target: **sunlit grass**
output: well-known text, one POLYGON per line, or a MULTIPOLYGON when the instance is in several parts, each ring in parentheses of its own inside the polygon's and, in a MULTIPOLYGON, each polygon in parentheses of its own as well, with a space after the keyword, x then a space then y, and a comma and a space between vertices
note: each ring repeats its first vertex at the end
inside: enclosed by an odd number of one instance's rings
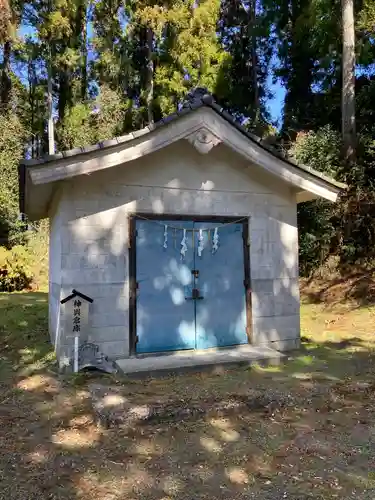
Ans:
POLYGON ((46 293, 40 292, 20 292, 16 293, 0 293, 0 333, 1 337, 0 376, 6 376, 8 371, 22 370, 24 375, 33 371, 42 369, 53 363, 55 359, 49 339, 48 328, 48 298, 46 293))
POLYGON ((249 399, 254 392, 274 395, 276 402, 279 392, 292 397, 290 406, 277 408, 271 412, 241 410, 229 415, 208 414, 195 420, 186 418, 158 422, 153 425, 133 426, 127 431, 117 424, 108 429, 98 424, 92 405, 89 387, 92 378, 82 373, 68 377, 59 376, 51 368, 55 360, 47 329, 47 295, 43 293, 0 294, 0 370, 2 423, 0 461, 11 465, 2 472, 2 487, 6 499, 47 498, 94 500, 146 499, 150 498, 191 500, 197 498, 266 498, 369 499, 367 491, 375 488, 375 475, 371 468, 374 445, 371 427, 374 419, 373 394, 356 388, 358 383, 374 384, 374 307, 328 309, 322 304, 303 304, 301 308, 301 330, 303 338, 301 350, 286 354, 281 364, 265 366, 261 363, 224 371, 219 374, 193 373, 157 379, 130 380, 99 375, 94 382, 116 386, 123 398, 137 405, 167 404, 182 408, 194 402, 203 407, 213 400, 224 400, 232 395, 241 395, 249 399))

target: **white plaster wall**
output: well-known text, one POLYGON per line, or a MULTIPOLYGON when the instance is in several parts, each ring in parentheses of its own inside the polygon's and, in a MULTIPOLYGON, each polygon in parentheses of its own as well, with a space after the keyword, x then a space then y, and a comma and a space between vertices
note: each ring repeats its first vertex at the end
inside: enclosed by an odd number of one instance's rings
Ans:
POLYGON ((103 351, 109 356, 120 358, 128 355, 129 335, 128 292, 128 214, 136 212, 153 213, 246 216, 250 216, 252 294, 253 308, 253 342, 257 344, 270 344, 284 348, 295 346, 299 336, 298 249, 295 196, 289 186, 257 167, 250 164, 221 144, 206 155, 199 154, 187 141, 183 140, 147 157, 110 169, 74 178, 63 185, 63 201, 59 233, 61 238, 61 272, 62 296, 76 288, 94 299, 91 312, 91 339, 100 343, 103 351))
POLYGON ((61 191, 58 191, 55 196, 51 205, 49 215, 49 330, 51 341, 55 344, 60 312, 61 271, 62 239, 64 214, 61 191))

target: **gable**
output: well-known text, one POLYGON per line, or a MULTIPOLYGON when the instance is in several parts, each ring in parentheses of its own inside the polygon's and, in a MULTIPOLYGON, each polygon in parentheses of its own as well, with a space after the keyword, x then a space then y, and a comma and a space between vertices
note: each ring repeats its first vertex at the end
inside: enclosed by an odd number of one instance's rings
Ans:
POLYGON ((54 188, 58 182, 85 175, 95 175, 100 171, 120 166, 125 169, 128 163, 153 154, 181 140, 185 140, 202 155, 209 155, 220 145, 224 145, 250 165, 255 165, 266 172, 275 179, 281 180, 295 190, 296 202, 319 197, 334 201, 344 186, 311 169, 293 164, 277 156, 232 124, 217 112, 209 107, 204 106, 178 115, 178 119, 164 120, 163 126, 156 125, 104 143, 99 147, 79 148, 75 151, 57 155, 40 162, 25 162, 21 169, 21 178, 24 177, 24 181, 20 188, 23 205, 20 210, 27 213, 31 219, 46 216, 48 204, 54 188))
POLYGON ((288 183, 281 182, 256 165, 251 165, 225 145, 221 144, 207 155, 201 155, 183 139, 163 149, 154 153, 149 157, 142 157, 128 164, 125 169, 123 165, 99 171, 94 175, 76 177, 70 183, 69 190, 74 190, 74 199, 89 197, 93 200, 110 195, 111 203, 117 195, 119 205, 129 201, 125 191, 133 193, 136 188, 142 188, 142 193, 149 192, 151 198, 153 192, 164 192, 176 197, 181 197, 187 192, 192 192, 198 196, 214 192, 224 197, 226 193, 260 196, 267 195, 277 196, 280 202, 285 201, 289 204, 295 201, 293 191, 288 183))
POLYGON ((65 183, 61 208, 63 214, 64 226, 71 236, 64 238, 68 245, 66 252, 79 248, 86 248, 89 242, 90 251, 98 253, 100 248, 110 246, 116 255, 123 254, 126 246, 128 214, 142 214, 147 218, 149 214, 175 214, 192 216, 199 215, 218 216, 229 215, 240 218, 251 216, 254 241, 270 227, 270 242, 279 235, 285 237, 286 230, 289 238, 296 225, 296 209, 295 198, 288 184, 270 181, 266 173, 255 166, 248 168, 247 163, 225 146, 221 145, 209 155, 202 156, 184 141, 180 141, 152 155, 152 165, 146 157, 134 161, 125 168, 119 166, 112 169, 102 170, 91 176, 80 176, 65 183), (74 239, 74 245, 69 245, 70 238, 74 239))

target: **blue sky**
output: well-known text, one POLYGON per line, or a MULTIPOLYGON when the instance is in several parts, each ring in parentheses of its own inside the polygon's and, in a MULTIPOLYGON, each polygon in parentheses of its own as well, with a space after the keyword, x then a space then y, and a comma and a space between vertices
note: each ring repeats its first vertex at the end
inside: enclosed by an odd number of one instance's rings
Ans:
POLYGON ((284 102, 286 92, 284 87, 279 83, 273 84, 271 80, 272 80, 270 75, 269 79, 268 86, 271 91, 274 97, 268 101, 268 106, 272 121, 277 122, 277 127, 281 126, 282 113, 284 102))
POLYGON ((23 24, 22 23, 18 29, 18 34, 20 37, 31 36, 35 35, 35 29, 27 25, 23 24))

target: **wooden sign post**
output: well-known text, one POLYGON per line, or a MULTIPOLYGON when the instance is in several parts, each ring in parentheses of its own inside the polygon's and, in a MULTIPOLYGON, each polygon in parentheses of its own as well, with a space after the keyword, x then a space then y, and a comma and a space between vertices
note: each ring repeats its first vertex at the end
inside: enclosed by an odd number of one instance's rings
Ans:
POLYGON ((64 322, 65 338, 74 338, 74 355, 73 366, 74 372, 78 372, 79 367, 78 364, 79 350, 80 344, 88 340, 89 312, 89 304, 93 302, 93 299, 85 295, 74 289, 73 288, 71 295, 61 300, 61 304, 65 304, 64 316, 65 320, 64 322))

